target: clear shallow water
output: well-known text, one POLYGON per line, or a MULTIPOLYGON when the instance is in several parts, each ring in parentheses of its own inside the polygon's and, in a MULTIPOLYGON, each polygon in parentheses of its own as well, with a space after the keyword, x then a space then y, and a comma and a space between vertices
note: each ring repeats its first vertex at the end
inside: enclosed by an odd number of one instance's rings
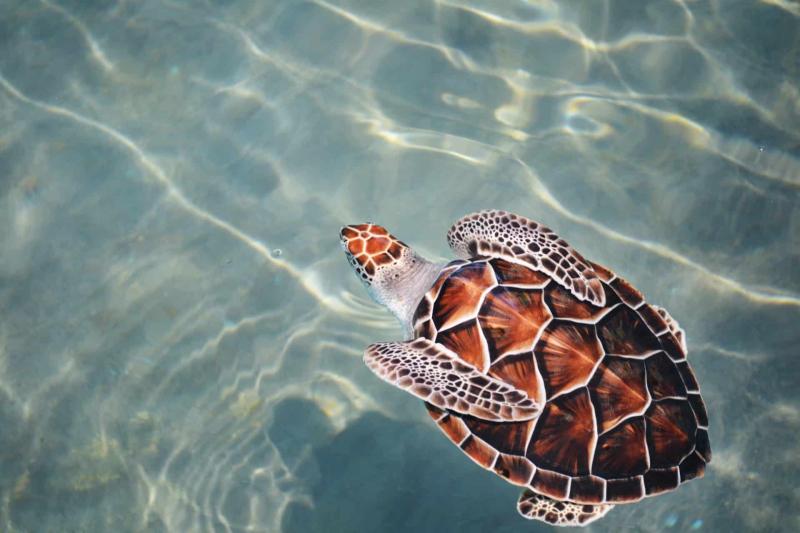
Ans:
POLYGON ((338 226, 368 220, 379 222, 432 258, 450 257, 443 236, 452 221, 471 210, 502 207, 547 223, 591 259, 615 269, 676 317, 687 330, 691 355, 710 413, 714 460, 705 478, 668 495, 615 509, 592 530, 800 530, 800 413, 798 353, 800 309, 800 9, 795 2, 413 2, 114 2, 3 1, 0 28, 0 530, 6 531, 533 531, 547 528, 516 516, 517 489, 472 464, 434 428, 418 401, 376 380, 359 360, 364 345, 402 335, 388 315, 369 301, 338 248, 338 226))

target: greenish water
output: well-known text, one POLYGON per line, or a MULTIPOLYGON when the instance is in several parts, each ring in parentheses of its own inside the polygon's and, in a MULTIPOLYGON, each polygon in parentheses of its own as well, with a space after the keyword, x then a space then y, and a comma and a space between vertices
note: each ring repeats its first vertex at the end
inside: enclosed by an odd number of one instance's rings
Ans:
POLYGON ((367 296, 339 249, 338 227, 371 219, 433 259, 450 258, 444 232, 462 214, 484 208, 505 208, 547 224, 592 260, 609 266, 670 312, 687 331, 690 353, 709 411, 714 459, 705 477, 672 493, 615 509, 590 528, 596 531, 800 531, 800 361, 800 5, 794 1, 634 1, 236 2, 0 0, 0 530, 7 532, 147 531, 388 532, 545 531, 548 525, 524 521, 515 511, 518 489, 473 464, 436 429, 417 400, 378 381, 360 361, 368 343, 401 338, 400 327, 367 296))

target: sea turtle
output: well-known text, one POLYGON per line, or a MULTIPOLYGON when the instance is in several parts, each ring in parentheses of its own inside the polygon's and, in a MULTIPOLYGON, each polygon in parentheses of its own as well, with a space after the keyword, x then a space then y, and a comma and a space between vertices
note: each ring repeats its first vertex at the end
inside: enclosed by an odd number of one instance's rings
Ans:
POLYGON ((342 227, 340 236, 349 261, 375 300, 389 308, 404 326, 408 341, 374 343, 365 350, 364 361, 378 377, 424 400, 428 412, 446 436, 478 464, 525 488, 516 507, 524 517, 562 526, 585 525, 605 515, 614 506, 673 490, 683 482, 702 476, 711 457, 707 415, 695 375, 688 362, 684 332, 664 309, 646 303, 641 293, 610 270, 589 261, 548 228, 521 216, 494 210, 468 215, 457 221, 447 233, 448 243, 459 259, 443 265, 427 261, 379 225, 364 224, 342 227))

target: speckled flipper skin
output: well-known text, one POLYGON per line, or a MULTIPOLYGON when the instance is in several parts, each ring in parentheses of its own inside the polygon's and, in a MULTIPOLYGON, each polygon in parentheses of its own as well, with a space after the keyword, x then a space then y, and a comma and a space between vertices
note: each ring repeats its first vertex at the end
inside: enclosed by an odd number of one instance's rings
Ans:
POLYGON ((423 337, 412 341, 379 343, 370 345, 365 352, 364 361, 371 370, 382 379, 442 409, 447 409, 489 421, 519 421, 531 419, 540 414, 540 406, 527 397, 526 393, 517 390, 508 384, 484 374, 460 359, 442 346, 423 337))
POLYGON ((521 495, 518 501, 517 507, 520 514, 526 518, 540 520, 556 526, 584 526, 604 516, 614 505, 605 504, 597 505, 587 505, 555 500, 526 489, 521 495))
POLYGON ((549 275, 581 301, 588 301, 598 306, 605 306, 605 294, 600 280, 590 264, 573 248, 550 229, 524 217, 503 211, 487 210, 465 216, 457 221, 447 233, 448 244, 460 258, 469 259, 479 256, 500 257, 525 264, 534 269, 549 275))

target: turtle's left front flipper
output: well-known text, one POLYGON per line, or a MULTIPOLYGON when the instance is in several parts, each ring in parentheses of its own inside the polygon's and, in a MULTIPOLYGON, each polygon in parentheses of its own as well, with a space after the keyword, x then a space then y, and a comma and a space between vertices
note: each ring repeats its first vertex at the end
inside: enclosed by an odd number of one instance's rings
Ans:
POLYGON ((382 379, 438 407, 477 417, 484 420, 505 422, 526 420, 538 417, 542 406, 528 398, 525 392, 517 390, 505 383, 483 374, 441 345, 424 338, 419 338, 413 341, 378 343, 370 345, 364 353, 364 361, 371 370, 382 379))

